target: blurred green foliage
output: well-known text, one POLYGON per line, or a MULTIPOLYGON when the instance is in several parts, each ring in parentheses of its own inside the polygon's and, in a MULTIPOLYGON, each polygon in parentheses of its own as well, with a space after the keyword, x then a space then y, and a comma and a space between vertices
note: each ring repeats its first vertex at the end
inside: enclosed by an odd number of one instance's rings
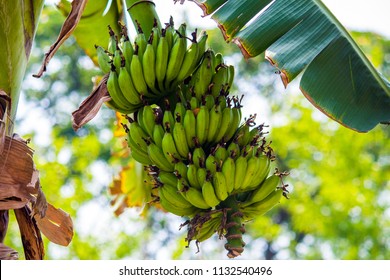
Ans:
MULTIPOLYGON (((235 94, 244 94, 249 103, 254 99, 259 109, 258 122, 266 122, 271 133, 267 136, 276 152, 278 168, 291 172, 286 181, 290 190, 290 200, 283 199, 282 204, 249 224, 244 238, 247 243, 243 256, 237 259, 388 259, 390 242, 390 159, 389 126, 380 126, 365 135, 344 128, 336 123, 325 118, 314 109, 293 84, 285 91, 273 68, 261 58, 245 61, 235 46, 223 44, 219 30, 210 30, 211 46, 224 54, 228 63, 236 65, 235 94)), ((30 137, 45 194, 51 203, 69 213, 73 217, 75 234, 73 241, 66 248, 51 244, 45 238, 46 259, 225 259, 224 241, 215 237, 201 244, 199 254, 193 243, 188 249, 184 240, 185 232, 178 230, 183 220, 177 217, 152 208, 141 218, 139 208, 128 209, 118 217, 114 215, 108 188, 124 162, 129 159, 112 156, 123 148, 121 139, 113 137, 116 123, 115 113, 104 106, 93 121, 77 132, 71 128, 71 114, 92 89, 94 76, 101 73, 71 38, 62 46, 49 66, 47 73, 39 80, 30 77, 39 68, 44 53, 55 39, 63 21, 63 16, 52 7, 46 6, 42 15, 30 63, 30 70, 25 79, 23 98, 15 130, 24 137, 30 137), (31 120, 37 116, 42 119, 31 120)), ((386 77, 390 76, 390 42, 374 34, 353 32, 353 35, 375 65, 386 77)), ((5 244, 23 252, 15 219, 11 219, 5 244)))

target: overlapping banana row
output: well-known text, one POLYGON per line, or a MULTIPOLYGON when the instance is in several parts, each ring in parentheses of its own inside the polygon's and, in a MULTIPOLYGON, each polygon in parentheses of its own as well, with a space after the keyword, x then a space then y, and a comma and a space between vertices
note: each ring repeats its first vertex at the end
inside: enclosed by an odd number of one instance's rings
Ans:
MULTIPOLYGON (((136 160, 145 165, 155 165, 162 171, 173 172, 179 163, 184 162, 188 164, 192 158, 197 162, 199 161, 197 154, 201 151, 206 154, 212 145, 229 141, 234 135, 236 130, 240 123, 241 119, 241 110, 240 105, 237 99, 223 96, 219 96, 219 98, 208 103, 204 100, 199 102, 177 102, 175 107, 172 110, 167 99, 164 109, 156 105, 150 105, 144 106, 138 110, 133 119, 129 117, 128 134, 128 144, 131 149, 132 155, 136 160)), ((222 146, 221 149, 216 149, 216 154, 221 154, 222 146)))
POLYGON ((107 88, 112 100, 108 103, 113 109, 126 114, 135 112, 145 104, 157 104, 166 96, 176 91, 178 85, 191 75, 199 64, 205 54, 208 35, 203 30, 198 37, 197 30, 191 33, 191 38, 187 37, 186 23, 181 24, 179 28, 175 30, 172 18, 165 28, 159 29, 156 24, 149 36, 143 33, 142 29, 138 25, 138 33, 132 44, 129 39, 126 27, 122 25, 122 32, 118 36, 109 28, 110 39, 107 50, 100 46, 96 46, 98 58, 98 63, 103 72, 109 74, 107 88))

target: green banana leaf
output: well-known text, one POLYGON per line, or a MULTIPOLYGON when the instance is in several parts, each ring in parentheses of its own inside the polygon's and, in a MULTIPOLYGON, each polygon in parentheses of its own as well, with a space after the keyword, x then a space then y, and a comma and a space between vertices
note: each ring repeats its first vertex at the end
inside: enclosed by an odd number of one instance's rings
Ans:
MULTIPOLYGON (((3 90, 11 99, 11 104, 10 113, 7 119, 11 122, 11 127, 16 114, 22 81, 24 77, 32 46, 39 18, 44 2, 43 0, 25 1, 14 1, 0 0, 0 86, 0 90, 3 90)), ((12 134, 12 127, 8 132, 12 134)))
POLYGON ((300 88, 305 97, 317 108, 328 116, 346 127, 361 132, 366 132, 374 128, 379 123, 390 123, 390 82, 377 71, 351 37, 347 31, 320 0, 193 0, 204 12, 205 16, 210 15, 218 24, 226 40, 235 42, 240 48, 245 58, 255 57, 265 52, 265 57, 278 69, 285 86, 302 73, 300 88))

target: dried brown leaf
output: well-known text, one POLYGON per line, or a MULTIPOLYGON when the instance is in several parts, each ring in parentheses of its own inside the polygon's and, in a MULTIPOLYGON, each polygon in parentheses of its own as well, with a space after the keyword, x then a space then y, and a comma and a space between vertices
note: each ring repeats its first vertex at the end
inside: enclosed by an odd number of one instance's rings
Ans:
POLYGON ((17 251, 16 251, 11 248, 7 246, 2 243, 0 243, 0 260, 16 260, 18 259, 18 255, 17 251))
POLYGON ((99 84, 86 99, 82 102, 77 110, 72 113, 72 125, 74 130, 76 131, 84 125, 94 118, 99 111, 103 104, 111 99, 107 90, 106 83, 109 75, 105 75, 101 80, 99 84))
POLYGON ((0 183, 7 184, 21 184, 26 186, 30 184, 34 187, 36 182, 32 181, 35 168, 32 156, 33 156, 33 150, 27 146, 27 142, 23 141, 16 137, 10 137, 6 136, 4 144, 4 150, 0 158, 0 183), (2 178, 5 177, 6 179, 2 178))
POLYGON ((45 196, 40 186, 39 181, 38 184, 38 193, 36 199, 32 204, 32 214, 33 218, 37 213, 41 219, 42 218, 45 217, 48 206, 48 204, 45 196))
POLYGON ((4 242, 4 241, 8 227, 9 221, 9 211, 7 210, 0 210, 0 241, 1 243, 4 242))
POLYGON ((51 242, 64 246, 68 246, 72 239, 73 235, 73 223, 71 218, 69 214, 60 209, 56 208, 48 202, 48 208, 47 208, 45 217, 42 218, 38 216, 35 217, 38 227, 41 231, 51 242))
POLYGON ((43 62, 41 68, 38 73, 33 75, 34 77, 39 78, 43 75, 49 62, 59 48, 64 42, 68 38, 69 38, 79 22, 86 5, 87 0, 73 0, 71 10, 64 23, 62 27, 59 35, 55 43, 51 46, 49 50, 46 54, 43 62))
POLYGON ((18 223, 24 250, 26 260, 42 260, 44 257, 44 245, 42 240, 40 231, 36 224, 35 220, 31 216, 31 211, 27 204, 22 208, 14 210, 16 218, 18 223))
POLYGON ((35 203, 37 198, 38 192, 40 188, 38 179, 39 175, 38 171, 36 169, 32 158, 33 152, 27 145, 27 143, 15 135, 13 138, 6 136, 4 143, 4 150, 0 158, 0 210, 13 209, 17 209, 23 207, 29 202, 35 203))

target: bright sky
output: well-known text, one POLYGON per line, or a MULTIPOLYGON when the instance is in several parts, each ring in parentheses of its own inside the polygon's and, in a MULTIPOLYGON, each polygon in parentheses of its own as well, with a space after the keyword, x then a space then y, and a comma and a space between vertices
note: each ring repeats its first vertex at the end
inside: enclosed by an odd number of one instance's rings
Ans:
POLYGON ((352 29, 362 31, 374 31, 390 39, 390 17, 389 13, 390 9, 390 0, 373 0, 369 1, 365 0, 321 0, 347 29, 352 29))

